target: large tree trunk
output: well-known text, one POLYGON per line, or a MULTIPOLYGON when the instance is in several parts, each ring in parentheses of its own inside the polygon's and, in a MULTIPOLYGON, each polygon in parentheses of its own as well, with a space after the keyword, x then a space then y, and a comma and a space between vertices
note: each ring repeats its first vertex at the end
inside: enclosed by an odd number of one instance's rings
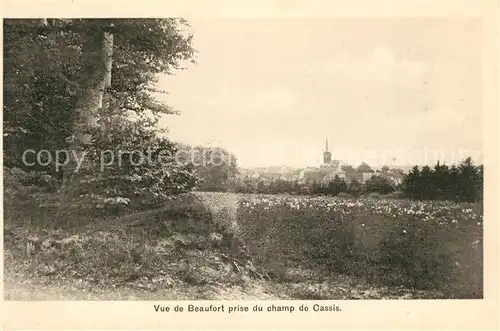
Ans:
POLYGON ((69 160, 63 171, 62 189, 66 189, 71 185, 72 177, 85 168, 85 162, 78 170, 78 164, 75 156, 81 157, 84 146, 92 141, 91 132, 98 127, 99 112, 104 106, 103 101, 106 95, 108 99, 109 97, 105 90, 111 86, 112 51, 113 49, 113 36, 111 32, 107 31, 99 31, 86 37, 84 44, 84 48, 85 60, 83 65, 84 73, 81 83, 75 110, 73 125, 73 135, 68 137, 69 147, 69 160))

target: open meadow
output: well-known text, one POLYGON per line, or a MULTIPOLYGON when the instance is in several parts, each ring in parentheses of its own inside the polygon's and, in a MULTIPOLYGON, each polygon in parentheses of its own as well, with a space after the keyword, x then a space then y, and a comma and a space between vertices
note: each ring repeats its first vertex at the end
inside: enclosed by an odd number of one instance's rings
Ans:
MULTIPOLYGON (((401 286, 418 290, 440 290, 445 297, 478 298, 482 296, 482 205, 478 203, 458 203, 434 201, 418 201, 386 199, 362 199, 358 200, 327 197, 310 197, 283 195, 242 195, 237 198, 236 210, 231 210, 231 203, 226 208, 228 219, 236 217, 236 236, 246 243, 251 254, 267 272, 280 279, 291 281, 312 272, 318 277, 334 273, 362 277, 370 282, 392 286, 401 286)), ((209 201, 235 201, 222 194, 210 194, 209 201)))
POLYGON ((176 197, 159 209, 129 212, 122 211, 120 215, 77 219, 68 215, 68 226, 37 227, 37 219, 42 219, 42 212, 38 209, 29 218, 24 210, 23 217, 30 222, 23 223, 21 217, 5 221, 5 298, 11 300, 91 299, 97 300, 130 299, 355 299, 482 298, 482 205, 477 203, 419 202, 405 200, 363 199, 346 199, 317 196, 265 195, 196 192, 176 197))

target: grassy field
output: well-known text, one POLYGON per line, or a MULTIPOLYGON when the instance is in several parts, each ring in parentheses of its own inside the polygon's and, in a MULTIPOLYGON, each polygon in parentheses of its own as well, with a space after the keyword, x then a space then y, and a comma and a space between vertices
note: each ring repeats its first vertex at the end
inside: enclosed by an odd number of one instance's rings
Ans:
POLYGON ((308 278, 320 279, 332 273, 362 277, 370 283, 424 290, 441 291, 445 297, 462 298, 482 298, 482 204, 423 201, 368 199, 357 200, 326 197, 307 197, 284 195, 239 195, 228 200, 224 194, 206 196, 215 205, 221 205, 225 201, 232 201, 226 208, 226 219, 235 219, 236 236, 248 244, 249 253, 273 278, 288 281, 294 278, 287 270, 298 268, 315 271, 308 278))
POLYGON ((26 224, 6 222, 5 232, 5 299, 10 300, 59 300, 80 299, 84 300, 221 299, 389 299, 436 298, 482 298, 482 206, 475 204, 458 204, 443 202, 415 202, 400 200, 349 200, 326 197, 308 197, 230 194, 222 193, 196 193, 174 199, 161 208, 98 220, 71 221, 71 226, 60 228, 36 227, 36 215, 26 224))

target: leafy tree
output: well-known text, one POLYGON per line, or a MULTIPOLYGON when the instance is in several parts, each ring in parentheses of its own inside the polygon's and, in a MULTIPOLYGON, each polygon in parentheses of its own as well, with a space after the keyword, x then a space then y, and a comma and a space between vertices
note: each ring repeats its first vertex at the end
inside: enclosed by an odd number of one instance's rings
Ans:
POLYGON ((389 171, 395 174, 398 174, 402 176, 405 174, 403 170, 398 168, 393 168, 389 171))
POLYGON ((373 169, 366 163, 364 162, 362 163, 355 169, 359 172, 365 173, 370 172, 374 172, 373 169))
POLYGON ((119 116, 114 119, 113 125, 103 126, 99 130, 106 130, 99 140, 87 147, 89 164, 80 173, 81 178, 78 186, 78 196, 86 194, 98 197, 110 198, 120 196, 131 199, 144 200, 149 204, 155 204, 159 203, 169 196, 186 192, 194 188, 198 181, 194 174, 193 164, 177 162, 174 156, 178 151, 178 146, 160 134, 161 130, 149 126, 141 120, 133 121, 119 116))
POLYGON ((476 191, 478 192, 477 196, 478 200, 483 200, 484 186, 484 166, 482 165, 478 167, 478 175, 476 187, 476 191))
POLYGON ((309 184, 310 188, 310 193, 313 194, 322 194, 324 190, 321 184, 315 181, 313 181, 309 184))
POLYGON ((277 193, 291 193, 293 189, 292 186, 292 182, 281 179, 277 179, 274 183, 274 186, 277 193))
POLYGON ((458 166, 454 165, 450 166, 442 165, 438 161, 432 170, 429 166, 424 166, 420 172, 417 166, 405 177, 403 184, 405 194, 410 198, 419 199, 439 199, 465 201, 478 201, 482 199, 483 191, 483 181, 482 166, 476 167, 473 163, 471 158, 465 158, 458 166))
POLYGON ((446 196, 446 190, 447 178, 449 171, 448 167, 445 165, 441 165, 439 161, 438 161, 434 168, 433 175, 433 179, 435 191, 435 195, 434 198, 439 199, 444 199, 446 196))
POLYGON ((257 182, 251 178, 245 178, 243 181, 242 190, 243 188, 242 192, 249 193, 258 193, 257 182))
POLYGON ((257 186, 258 193, 260 193, 265 194, 270 193, 269 188, 269 187, 264 181, 260 180, 259 179, 257 186))
POLYGON ((460 163, 458 167, 459 173, 459 186, 461 190, 460 199, 467 201, 474 201, 479 199, 479 189, 480 178, 479 169, 474 166, 472 159, 468 157, 460 163))
POLYGON ((403 182, 403 190, 408 197, 413 198, 420 198, 420 195, 422 190, 420 184, 420 171, 418 166, 414 166, 412 169, 404 179, 403 182))
POLYGON ((186 22, 178 19, 43 19, 39 20, 4 20, 4 138, 5 164, 10 167, 18 166, 27 170, 55 172, 54 163, 44 167, 29 167, 21 161, 22 151, 29 149, 54 151, 61 149, 76 149, 89 155, 89 167, 79 174, 82 185, 75 185, 75 191, 104 196, 125 195, 132 197, 140 190, 157 198, 190 190, 196 183, 191 166, 172 163, 135 166, 132 161, 114 169, 108 168, 102 171, 96 171, 96 157, 104 148, 143 151, 149 146, 155 154, 162 150, 174 154, 177 148, 164 134, 154 129, 159 115, 177 113, 174 109, 155 100, 157 73, 170 73, 179 68, 182 62, 192 58, 191 36, 186 34, 182 29, 186 22), (66 139, 69 135, 78 139, 66 139))
POLYGON ((380 176, 373 176, 365 182, 366 190, 368 193, 374 192, 382 194, 387 194, 393 191, 394 190, 391 184, 388 180, 387 178, 380 176))
POLYGON ((461 195, 460 192, 461 188, 459 183, 460 179, 460 172, 456 165, 452 165, 449 170, 449 172, 447 176, 445 187, 446 195, 447 199, 454 200, 459 200, 461 195))
POLYGON ((294 190, 298 193, 296 194, 307 195, 312 194, 311 192, 311 188, 307 183, 303 184, 298 182, 299 181, 294 181, 294 190))
POLYGON ((353 166, 346 164, 345 164, 341 166, 341 170, 346 172, 347 173, 351 173, 356 172, 356 170, 353 166))
POLYGON ((353 178, 350 183, 348 187, 348 193, 349 193, 354 196, 359 196, 363 191, 363 184, 355 178, 353 178))
POLYGON ((435 191, 435 186, 434 175, 432 169, 428 166, 424 166, 421 171, 420 174, 420 184, 421 190, 420 194, 422 198, 427 199, 434 199, 435 191))
POLYGON ((330 194, 335 196, 342 192, 348 193, 347 192, 348 190, 346 182, 341 178, 337 175, 336 175, 333 181, 329 182, 328 186, 327 187, 327 194, 330 194))
MULTIPOLYGON (((75 110, 85 97, 81 95, 96 84, 94 76, 103 76, 105 69, 102 62, 103 38, 106 32, 113 34, 113 60, 112 64, 113 80, 108 92, 116 104, 116 109, 125 116, 131 111, 139 115, 176 113, 173 109, 166 105, 155 101, 153 93, 156 92, 156 75, 160 73, 170 73, 179 68, 182 61, 192 58, 191 36, 184 33, 181 28, 187 22, 177 19, 66 19, 64 20, 48 20, 49 24, 41 26, 38 20, 4 20, 4 125, 8 136, 4 146, 7 153, 7 163, 22 166, 19 151, 35 147, 53 150, 69 147, 65 139, 74 132, 74 123, 79 115, 75 110)), ((98 112, 94 112, 92 118, 93 123, 97 120, 98 112)))
POLYGON ((237 161, 235 156, 224 149, 219 147, 208 147, 198 146, 193 148, 189 147, 185 147, 181 150, 191 159, 186 161, 192 163, 196 174, 199 180, 198 189, 202 191, 228 191, 234 178, 238 175, 237 165, 237 161))

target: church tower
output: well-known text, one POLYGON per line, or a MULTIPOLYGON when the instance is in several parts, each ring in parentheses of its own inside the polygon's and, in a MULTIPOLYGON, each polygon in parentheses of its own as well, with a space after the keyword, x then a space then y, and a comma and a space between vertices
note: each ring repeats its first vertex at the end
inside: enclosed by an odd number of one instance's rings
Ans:
POLYGON ((325 149, 323 153, 323 162, 325 165, 329 165, 331 162, 331 152, 329 151, 328 144, 328 140, 326 137, 326 142, 325 149))

